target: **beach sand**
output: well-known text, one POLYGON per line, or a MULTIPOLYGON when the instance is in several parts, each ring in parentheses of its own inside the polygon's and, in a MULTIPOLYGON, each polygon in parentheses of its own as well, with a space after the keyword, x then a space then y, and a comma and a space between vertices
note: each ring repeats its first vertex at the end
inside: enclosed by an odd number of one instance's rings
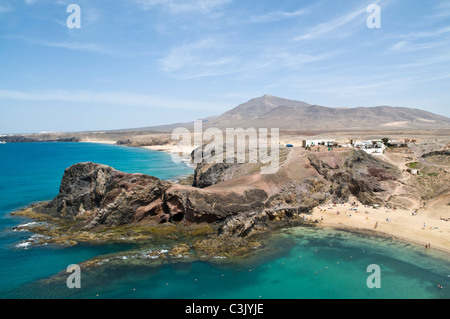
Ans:
MULTIPOLYGON (((354 232, 367 233, 378 236, 387 237, 424 246, 430 243, 430 249, 437 249, 450 253, 450 206, 446 205, 442 205, 418 210, 417 214, 413 215, 413 210, 397 209, 382 207, 365 206, 354 199, 350 199, 349 203, 332 205, 332 203, 315 207, 311 215, 306 215, 305 218, 313 220, 319 220, 319 227, 324 227, 336 229, 342 229, 354 232), (441 217, 447 219, 448 221, 442 220, 441 217), (355 207, 357 210, 350 210, 355 207), (355 202, 356 206, 351 205, 355 202)), ((183 152, 185 162, 189 165, 192 147, 186 147, 180 150, 176 144, 164 144, 166 145, 144 146, 143 148, 175 154, 180 151, 183 152)), ((86 140, 85 142, 96 143, 115 144, 115 141, 93 140, 86 140)))
POLYGON ((89 143, 106 144, 110 144, 114 145, 117 144, 117 141, 105 140, 96 140, 89 139, 85 140, 79 141, 85 143, 89 143))
POLYGON ((413 215, 413 211, 409 210, 384 207, 365 206, 357 202, 355 206, 352 205, 354 201, 350 201, 349 203, 324 205, 314 208, 312 215, 307 215, 307 219, 319 220, 319 227, 325 227, 371 234, 400 240, 405 242, 423 245, 430 244, 430 249, 437 249, 450 253, 450 215, 448 210, 440 214, 434 210, 418 210, 417 214, 413 215), (449 221, 440 220, 445 217, 449 221))
POLYGON ((155 151, 160 151, 168 153, 172 155, 175 155, 175 157, 187 164, 187 165, 191 167, 195 167, 195 166, 191 161, 191 154, 193 150, 193 147, 189 146, 180 147, 175 144, 166 144, 162 145, 146 146, 141 147, 143 148, 155 151))

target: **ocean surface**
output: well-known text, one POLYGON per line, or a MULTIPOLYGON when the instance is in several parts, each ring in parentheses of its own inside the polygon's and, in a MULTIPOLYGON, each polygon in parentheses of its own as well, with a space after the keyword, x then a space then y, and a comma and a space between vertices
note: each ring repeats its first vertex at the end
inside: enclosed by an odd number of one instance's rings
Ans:
POLYGON ((158 266, 123 261, 104 265, 81 274, 81 289, 70 289, 66 287, 65 274, 60 274, 68 265, 80 263, 96 256, 124 252, 137 248, 131 244, 82 245, 66 248, 49 245, 43 246, 32 246, 23 244, 33 235, 28 232, 15 232, 13 228, 28 221, 21 218, 10 216, 11 212, 36 202, 49 200, 58 194, 59 184, 65 168, 78 162, 90 161, 105 164, 126 172, 139 172, 170 180, 191 173, 192 169, 182 164, 174 164, 167 153, 111 145, 80 143, 51 143, 35 144, 0 144, 0 298, 85 298, 220 299, 243 299, 358 298, 401 298, 450 299, 450 263, 448 255, 420 247, 381 238, 357 235, 345 232, 303 227, 298 227, 280 231, 267 243, 264 252, 248 260, 233 264, 185 259, 158 266), (367 271, 367 266, 378 264, 380 288, 368 288, 367 279, 372 273, 367 271))

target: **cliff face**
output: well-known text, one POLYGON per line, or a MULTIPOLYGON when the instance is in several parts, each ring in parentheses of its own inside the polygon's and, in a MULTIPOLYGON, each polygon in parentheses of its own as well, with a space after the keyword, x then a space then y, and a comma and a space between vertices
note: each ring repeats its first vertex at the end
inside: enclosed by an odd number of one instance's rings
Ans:
MULTIPOLYGON (((292 225, 299 221, 298 213, 307 213, 315 206, 329 200, 340 201, 353 196, 368 204, 383 203, 398 175, 396 168, 362 152, 353 152, 339 155, 334 154, 294 153, 289 155, 276 175, 263 175, 249 171, 246 176, 241 168, 237 176, 230 173, 232 167, 228 167, 226 180, 216 184, 217 178, 210 179, 209 183, 215 185, 201 189, 162 181, 155 177, 139 174, 126 174, 107 166, 93 163, 80 163, 66 169, 61 184, 59 195, 47 204, 35 208, 40 213, 64 219, 72 223, 71 230, 91 231, 106 227, 113 227, 130 224, 149 224, 158 225, 168 223, 200 224, 207 223, 214 226, 218 234, 233 236, 244 237, 255 231, 269 228, 292 225)), ((215 172, 215 165, 208 168, 215 172)), ((200 164, 198 170, 203 169, 200 164)))
POLYGON ((340 162, 331 167, 326 157, 321 158, 314 154, 307 155, 311 164, 326 180, 329 184, 329 193, 334 201, 345 201, 352 195, 364 204, 384 204, 386 196, 390 191, 396 187, 394 182, 399 178, 400 172, 398 168, 386 162, 381 161, 361 151, 356 152, 351 152, 344 158, 340 159, 340 162))
POLYGON ((195 171, 194 186, 220 188, 224 185, 252 184, 252 187, 272 189, 265 207, 296 207, 303 211, 315 206, 324 201, 331 199, 337 202, 344 202, 352 195, 365 204, 383 204, 388 193, 397 186, 395 182, 399 179, 401 173, 397 167, 372 156, 362 151, 358 151, 313 153, 296 150, 291 152, 281 164, 279 170, 276 174, 259 176, 258 182, 242 176, 257 175, 260 168, 259 164, 213 164, 203 163, 198 165, 195 171))
POLYGON ((54 136, 50 134, 44 134, 40 135, 26 135, 28 136, 20 135, 16 135, 6 136, 0 137, 0 141, 2 141, 8 143, 28 143, 51 142, 79 142, 80 140, 78 137, 74 136, 70 136, 64 137, 54 136))
POLYGON ((164 212, 158 206, 145 208, 162 197, 163 191, 168 188, 169 184, 154 177, 140 174, 126 174, 104 165, 89 163, 78 163, 66 169, 62 179, 58 196, 48 204, 40 208, 41 212, 59 217, 81 221, 79 226, 85 228, 92 228, 98 225, 113 226, 128 223, 139 217, 144 218, 148 215, 164 218, 164 212))
POLYGON ((91 230, 99 226, 113 227, 126 224, 137 223, 163 224, 168 222, 209 223, 220 222, 232 215, 243 213, 263 210, 267 195, 264 191, 256 189, 246 191, 242 194, 231 192, 209 192, 170 183, 151 176, 140 174, 126 174, 107 166, 93 163, 78 163, 66 169, 61 183, 59 195, 48 204, 35 208, 40 213, 69 220, 77 221, 73 229, 91 230))

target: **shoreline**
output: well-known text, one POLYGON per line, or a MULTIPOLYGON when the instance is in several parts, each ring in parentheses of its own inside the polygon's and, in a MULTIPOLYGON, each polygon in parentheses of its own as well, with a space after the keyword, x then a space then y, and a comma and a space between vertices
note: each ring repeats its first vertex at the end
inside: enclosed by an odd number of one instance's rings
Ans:
POLYGON ((105 140, 81 140, 83 141, 79 141, 79 143, 87 143, 102 144, 117 145, 117 141, 105 140))
MULTIPOLYGON (((130 147, 141 148, 154 151, 163 152, 167 153, 171 155, 176 155, 181 158, 182 161, 192 168, 196 166, 192 164, 189 164, 190 160, 190 155, 194 149, 191 147, 186 147, 179 149, 176 145, 168 144, 164 144, 162 145, 140 146, 129 146, 130 147), (183 157, 179 156, 180 151, 185 154, 189 154, 189 157, 183 157)), ((116 143, 119 141, 111 140, 83 140, 78 142, 82 143, 105 144, 112 145, 123 146, 127 146, 129 145, 120 145, 116 143)))
POLYGON ((309 218, 319 220, 317 227, 341 230, 362 234, 368 234, 384 238, 389 238, 395 240, 424 247, 430 243, 430 247, 425 249, 438 250, 450 255, 450 221, 441 220, 432 216, 434 212, 424 210, 415 215, 409 210, 384 207, 379 207, 365 206, 358 202, 355 207, 350 203, 332 205, 334 204, 316 206, 309 218), (349 210, 354 208, 358 210, 349 210))
POLYGON ((190 168, 195 170, 196 166, 196 164, 192 163, 191 160, 190 154, 192 153, 193 149, 192 147, 186 147, 180 150, 179 148, 175 149, 176 147, 175 145, 169 144, 164 144, 164 145, 142 146, 138 148, 143 148, 149 150, 161 152, 164 152, 168 154, 172 157, 176 157, 178 161, 180 161, 190 168), (185 156, 183 157, 178 154, 183 151, 183 154, 189 154, 189 156, 185 156))
MULTIPOLYGON (((390 238, 399 241, 425 247, 426 244, 430 244, 430 249, 435 249, 445 253, 450 254, 450 217, 449 212, 442 212, 441 216, 445 218, 449 221, 440 220, 436 211, 421 209, 418 214, 412 216, 412 210, 367 206, 356 201, 356 206, 352 206, 352 201, 343 204, 325 204, 317 206, 313 209, 312 213, 307 215, 306 219, 317 220, 316 226, 322 228, 328 228, 336 230, 343 230, 360 234, 368 234, 384 238, 390 238), (358 210, 349 210, 353 208, 358 210)), ((172 155, 177 153, 176 145, 168 144, 163 145, 143 146, 137 147, 155 151, 164 152, 172 155)), ((102 144, 117 145, 117 141, 105 140, 86 140, 79 142, 102 144)), ((186 158, 181 160, 189 167, 196 168, 186 158)), ((180 150, 187 155, 191 153, 191 148, 187 148, 180 150)), ((185 176, 179 176, 176 178, 181 178, 185 176)))
MULTIPOLYGON (((164 152, 172 156, 176 154, 178 150, 175 150, 175 146, 171 144, 158 145, 148 146, 135 146, 121 145, 116 143, 119 141, 109 140, 85 140, 78 142, 81 143, 103 144, 121 146, 125 146, 137 148, 141 148, 153 151, 164 152)), ((182 162, 190 168, 195 169, 195 164, 190 163, 190 157, 186 158, 180 157, 181 162, 182 162)), ((186 148, 181 151, 189 155, 192 151, 192 148, 186 148)), ((181 175, 176 177, 177 179, 185 177, 187 175, 181 175)))
MULTIPOLYGON (((426 244, 430 244, 430 249, 435 249, 445 253, 450 254, 450 212, 442 212, 441 216, 445 218, 449 221, 440 220, 435 211, 428 211, 422 208, 417 215, 412 215, 413 210, 399 209, 395 209, 387 207, 379 207, 375 208, 366 206, 356 200, 357 211, 348 211, 352 207, 351 203, 356 201, 352 200, 344 204, 337 204, 335 208, 332 204, 327 204, 316 206, 311 213, 306 218, 318 221, 317 227, 338 230, 343 230, 360 234, 368 234, 382 238, 390 238, 399 241, 425 247, 426 244), (378 223, 376 229, 374 223, 378 223)), ((155 151, 165 152, 172 155, 179 151, 174 144, 163 144, 165 145, 144 146, 140 147, 155 151)), ((191 149, 187 148, 180 150, 186 154, 191 153, 191 149)), ((196 166, 185 162, 185 164, 192 168, 196 166)), ((109 144, 113 143, 111 140, 109 144)))

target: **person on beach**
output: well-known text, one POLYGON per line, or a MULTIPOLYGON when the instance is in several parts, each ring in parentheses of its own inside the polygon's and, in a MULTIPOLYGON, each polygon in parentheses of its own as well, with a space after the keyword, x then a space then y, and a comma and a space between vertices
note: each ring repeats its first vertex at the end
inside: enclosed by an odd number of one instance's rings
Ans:
POLYGON ((374 229, 376 229, 378 225, 378 221, 377 221, 374 227, 374 229))

